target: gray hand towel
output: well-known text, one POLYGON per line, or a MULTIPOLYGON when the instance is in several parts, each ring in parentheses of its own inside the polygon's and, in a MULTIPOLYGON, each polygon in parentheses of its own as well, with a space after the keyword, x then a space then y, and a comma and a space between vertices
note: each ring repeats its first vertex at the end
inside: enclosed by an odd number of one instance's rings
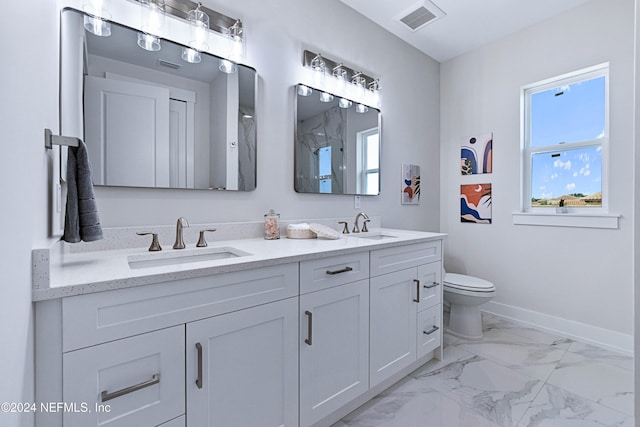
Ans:
POLYGON ((82 241, 88 242, 102 239, 103 235, 93 191, 93 181, 85 143, 80 140, 79 147, 69 147, 67 165, 67 197, 65 221, 63 240, 70 243, 76 243, 82 241))

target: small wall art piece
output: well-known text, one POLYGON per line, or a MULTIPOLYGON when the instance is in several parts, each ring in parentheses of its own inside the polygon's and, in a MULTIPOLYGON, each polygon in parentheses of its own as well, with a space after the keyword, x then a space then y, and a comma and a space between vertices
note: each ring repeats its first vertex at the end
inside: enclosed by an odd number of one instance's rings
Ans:
POLYGON ((401 200, 402 204, 419 204, 420 194, 420 165, 406 164, 402 163, 402 187, 401 200))
POLYGON ((492 145, 493 133, 468 137, 463 143, 461 147, 461 159, 460 163, 462 175, 483 174, 492 172, 492 145))
POLYGON ((461 185, 460 190, 461 216, 461 222, 492 224, 492 184, 470 184, 468 185, 461 185))

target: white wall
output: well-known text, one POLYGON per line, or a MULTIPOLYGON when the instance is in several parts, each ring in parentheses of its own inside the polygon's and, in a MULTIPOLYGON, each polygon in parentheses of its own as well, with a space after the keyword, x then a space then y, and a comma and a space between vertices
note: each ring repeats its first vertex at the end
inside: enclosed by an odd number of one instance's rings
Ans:
POLYGON ((445 265, 450 270, 481 276, 495 283, 497 291, 494 308, 515 308, 512 312, 537 317, 528 310, 569 321, 552 323, 583 332, 596 341, 610 338, 609 344, 631 351, 633 318, 632 237, 633 209, 633 95, 633 0, 606 1, 595 0, 585 5, 442 64, 441 69, 441 231, 450 234, 446 247, 445 265), (607 61, 610 61, 610 210, 621 215, 619 230, 526 226, 512 224, 512 213, 520 209, 520 86, 607 61), (493 183, 493 225, 459 223, 459 188, 462 183, 493 183), (461 177, 459 170, 460 146, 463 137, 493 131, 494 174, 461 177))
MULTIPOLYGON (((640 355, 640 292, 638 288, 640 285, 640 260, 638 256, 640 252, 640 169, 640 161, 640 83, 639 79, 640 73, 640 0, 635 0, 635 93, 634 115, 635 119, 634 134, 635 145, 634 154, 634 221, 634 244, 633 249, 634 269, 634 278, 635 320, 634 337, 635 355, 640 355)), ((640 357, 635 357, 635 396, 640 396, 640 357)), ((635 398, 635 414, 640 417, 640 399, 635 398)))
MULTIPOLYGON (((3 241, 0 249, 0 402, 29 402, 34 400, 34 369, 33 314, 31 300, 31 248, 44 246, 47 233, 47 194, 46 167, 47 157, 43 145, 43 131, 46 126, 57 132, 58 127, 57 62, 58 42, 55 3, 50 0, 36 0, 26 8, 19 2, 3 4, 3 10, 0 16, 0 51, 11 53, 3 58, 1 86, 4 99, 0 107, 2 121, 0 183, 3 202, 0 217, 3 241), (27 32, 24 22, 29 22, 27 32)), ((0 413, 0 426, 33 425, 33 417, 29 414, 12 414, 0 413)))
MULTIPOLYGON (((174 224, 177 217, 185 215, 192 223, 205 222, 259 220, 268 208, 280 211, 283 218, 355 216, 352 197, 296 194, 293 190, 293 85, 302 79, 301 59, 303 48, 309 48, 380 77, 383 85, 384 138, 382 196, 363 199, 362 208, 370 214, 383 216, 385 225, 424 230, 437 230, 439 225, 439 64, 380 29, 336 0, 318 2, 310 0, 236 0, 232 6, 222 1, 205 1, 206 6, 244 20, 247 38, 247 63, 257 68, 259 74, 258 135, 258 188, 254 193, 98 188, 96 193, 103 226, 155 224, 174 224), (418 207, 401 207, 399 191, 400 163, 409 161, 420 163, 424 172, 423 203, 418 207), (357 38, 350 29, 357 28, 357 38)), ((48 246, 47 213, 47 162, 49 158, 43 147, 43 129, 47 127, 58 132, 58 13, 55 0, 33 0, 27 9, 21 2, 7 2, 0 17, 1 52, 11 52, 3 59, 2 84, 2 141, 5 152, 0 169, 3 207, 0 211, 3 239, 0 249, 1 292, 0 297, 0 402, 28 402, 34 399, 34 370, 33 311, 31 301, 31 249, 48 246)), ((33 416, 2 413, 0 419, 1 426, 33 425, 33 416)))
POLYGON ((437 230, 439 226, 439 64, 389 34, 338 1, 286 0, 268 1, 259 0, 215 1, 204 1, 205 6, 242 19, 245 27, 247 63, 257 69, 259 76, 259 99, 256 107, 258 139, 257 146, 257 189, 252 192, 221 192, 98 188, 96 193, 102 222, 105 226, 156 224, 174 224, 177 217, 184 216, 192 223, 205 222, 259 220, 270 207, 280 212, 283 218, 355 216, 353 196, 296 194, 293 188, 293 143, 294 135, 293 86, 304 78, 306 71, 302 66, 302 53, 305 48, 312 50, 381 78, 383 122, 382 177, 382 196, 362 198, 362 209, 370 215, 382 215, 384 225, 424 230, 437 230), (419 206, 400 206, 400 169, 402 161, 421 164, 423 177, 422 202, 419 206))

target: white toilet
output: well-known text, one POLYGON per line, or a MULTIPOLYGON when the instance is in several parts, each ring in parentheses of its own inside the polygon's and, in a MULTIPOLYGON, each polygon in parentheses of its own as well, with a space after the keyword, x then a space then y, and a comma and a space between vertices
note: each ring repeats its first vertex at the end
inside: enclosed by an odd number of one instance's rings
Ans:
POLYGON ((465 275, 445 272, 445 277, 443 281, 444 287, 443 287, 445 303, 450 304, 450 315, 448 327, 445 328, 445 331, 459 338, 472 339, 478 339, 482 338, 482 324, 479 306, 480 305, 489 301, 495 296, 495 287, 493 283, 476 277, 465 275))

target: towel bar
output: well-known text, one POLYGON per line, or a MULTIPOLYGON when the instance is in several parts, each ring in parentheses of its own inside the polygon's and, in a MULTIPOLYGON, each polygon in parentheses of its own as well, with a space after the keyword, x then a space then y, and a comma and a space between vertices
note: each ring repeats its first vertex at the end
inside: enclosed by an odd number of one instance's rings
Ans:
POLYGON ((53 144, 73 147, 78 147, 81 140, 79 138, 53 135, 51 129, 45 129, 45 142, 44 144, 46 149, 52 149, 53 144))

